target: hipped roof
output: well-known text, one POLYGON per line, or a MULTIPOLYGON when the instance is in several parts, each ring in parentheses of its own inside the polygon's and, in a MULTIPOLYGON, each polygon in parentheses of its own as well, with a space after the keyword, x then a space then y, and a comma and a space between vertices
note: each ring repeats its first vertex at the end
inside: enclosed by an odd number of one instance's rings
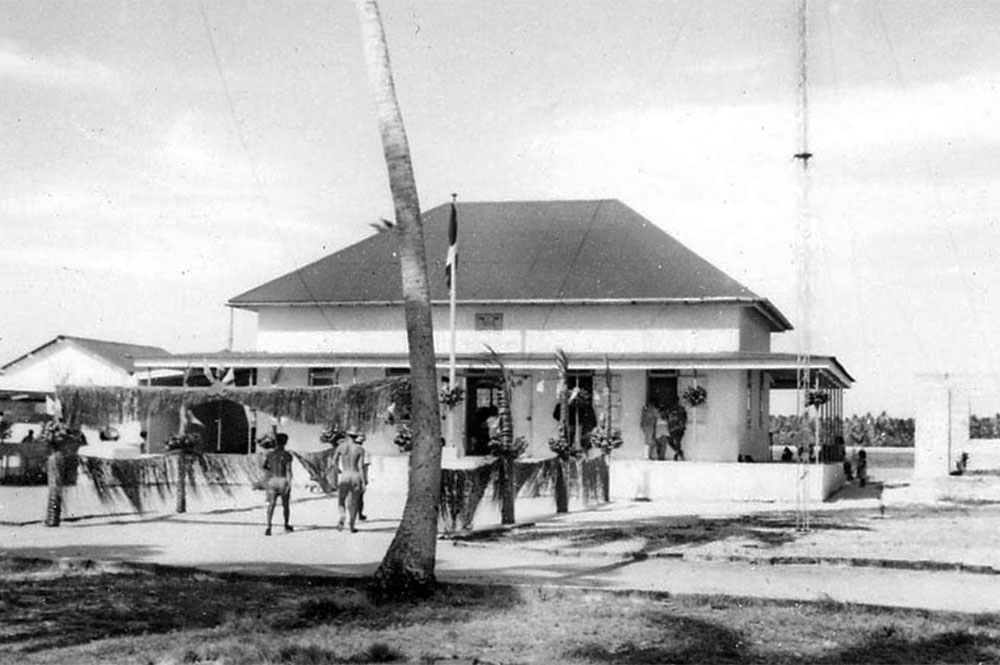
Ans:
MULTIPOLYGON (((458 264, 457 297, 460 302, 514 303, 668 301, 733 301, 750 303, 769 318, 779 331, 792 327, 772 303, 749 290, 619 200, 458 202, 458 264)), ((255 310, 265 306, 286 305, 394 303, 403 301, 394 233, 379 233, 231 299, 229 306, 255 310)), ((446 301, 448 296, 444 270, 450 203, 422 213, 432 301, 446 301)))

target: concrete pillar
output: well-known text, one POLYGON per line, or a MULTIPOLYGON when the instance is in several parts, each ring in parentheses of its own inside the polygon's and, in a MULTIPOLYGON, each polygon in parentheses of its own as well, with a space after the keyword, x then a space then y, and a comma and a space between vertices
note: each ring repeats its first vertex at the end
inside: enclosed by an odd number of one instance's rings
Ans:
POLYGON ((916 382, 917 388, 914 478, 932 478, 946 476, 955 468, 955 463, 963 451, 967 450, 969 442, 968 388, 949 374, 918 375, 916 382))

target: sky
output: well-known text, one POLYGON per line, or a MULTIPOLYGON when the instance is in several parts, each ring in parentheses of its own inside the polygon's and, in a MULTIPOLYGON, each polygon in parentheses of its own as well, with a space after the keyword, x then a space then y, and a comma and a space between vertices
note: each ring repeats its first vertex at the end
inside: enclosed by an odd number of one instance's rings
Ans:
MULTIPOLYGON (((773 349, 837 356, 858 382, 845 396, 845 412, 918 413, 913 377, 929 372, 976 373, 978 411, 1000 411, 1000 96, 1000 2, 810 1, 807 10, 808 114, 800 112, 798 0, 637 2, 399 2, 382 4, 397 89, 412 149, 419 194, 427 210, 458 194, 461 200, 618 198, 761 296, 770 298, 798 329, 775 337, 773 349), (806 197, 796 162, 803 116, 807 119, 811 159, 806 197)), ((348 1, 59 1, 0 0, 0 169, 0 362, 6 362, 62 334, 161 346, 171 352, 219 350, 228 344, 229 298, 370 235, 370 222, 392 217, 392 204, 364 67, 354 5, 348 1)), ((253 315, 235 313, 235 347, 252 345, 253 315)))

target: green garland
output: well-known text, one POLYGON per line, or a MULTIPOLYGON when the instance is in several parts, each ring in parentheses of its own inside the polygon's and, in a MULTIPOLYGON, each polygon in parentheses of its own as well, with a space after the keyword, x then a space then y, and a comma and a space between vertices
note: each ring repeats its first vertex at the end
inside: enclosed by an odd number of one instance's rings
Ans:
POLYGON ((332 471, 333 463, 333 458, 336 452, 336 448, 330 448, 320 452, 306 453, 292 452, 309 474, 312 481, 326 494, 334 494, 338 491, 332 481, 335 475, 332 471))
POLYGON ((476 511, 490 484, 497 486, 496 478, 499 473, 500 462, 495 462, 470 469, 441 469, 441 491, 440 514, 447 532, 459 529, 467 530, 471 528, 476 511))
MULTIPOLYGON (((176 467, 171 457, 158 456, 144 459, 112 459, 81 457, 79 464, 82 473, 89 478, 99 499, 108 505, 123 495, 137 512, 143 512, 143 489, 150 488, 162 499, 176 490, 176 467)), ((500 461, 469 469, 442 469, 440 515, 446 530, 471 529, 476 511, 489 488, 493 486, 493 501, 500 501, 499 484, 500 461)), ((554 457, 543 460, 515 463, 515 485, 518 495, 527 487, 527 495, 536 497, 553 488, 557 465, 563 464, 570 494, 582 493, 586 502, 601 501, 607 461, 601 458, 564 462, 554 457)), ((190 454, 185 476, 188 488, 196 494, 201 490, 220 491, 231 496, 235 486, 251 485, 261 477, 261 455, 190 454)), ((334 489, 330 483, 328 471, 335 451, 331 449, 316 453, 292 453, 324 492, 333 493, 334 489)))
POLYGON ((143 419, 149 415, 220 400, 228 400, 271 415, 309 424, 336 424, 342 427, 371 427, 378 423, 392 404, 399 410, 409 410, 410 390, 408 377, 394 377, 346 386, 277 388, 212 386, 207 388, 177 387, 145 387, 107 386, 103 387, 59 386, 55 392, 69 423, 100 428, 108 424, 143 419))
POLYGON ((89 478, 100 501, 105 504, 114 502, 119 495, 124 495, 136 512, 140 513, 144 511, 141 487, 152 487, 162 499, 173 489, 167 457, 160 457, 134 460, 111 459, 88 457, 80 457, 79 462, 80 468, 85 476, 89 478))

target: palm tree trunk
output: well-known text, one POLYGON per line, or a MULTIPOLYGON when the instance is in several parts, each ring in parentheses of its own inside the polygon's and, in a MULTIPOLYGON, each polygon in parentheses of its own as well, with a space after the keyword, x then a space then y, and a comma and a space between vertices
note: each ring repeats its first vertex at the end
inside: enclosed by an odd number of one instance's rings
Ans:
POLYGON ((177 483, 176 494, 176 507, 175 512, 179 514, 186 513, 186 469, 187 463, 185 450, 179 449, 176 455, 177 483))
POLYGON ((610 502, 610 464, 611 458, 610 454, 604 454, 601 456, 600 477, 602 497, 602 501, 606 503, 610 502))
POLYGON ((384 152, 395 210, 410 365, 411 384, 413 447, 410 457, 408 494, 400 526, 373 580, 375 589, 384 595, 407 595, 424 593, 433 588, 441 476, 441 427, 427 268, 419 201, 404 124, 395 92, 385 35, 377 3, 373 0, 356 0, 361 27, 366 64, 375 101, 384 152))
POLYGON ((63 451, 54 447, 47 460, 47 473, 48 495, 45 526, 56 527, 60 525, 63 493, 63 478, 64 456, 63 451))
MULTIPOLYGON (((559 395, 560 405, 560 434, 567 442, 571 444, 569 429, 569 399, 568 376, 568 362, 564 353, 560 349, 557 353, 557 364, 559 371, 560 381, 562 389, 559 395)), ((568 489, 565 471, 565 459, 557 456, 556 460, 555 489, 556 513, 568 513, 568 489)))
POLYGON ((566 479, 566 470, 565 468, 567 461, 558 456, 555 459, 556 466, 555 471, 555 491, 556 513, 569 513, 568 486, 566 479))
MULTIPOLYGON (((500 461, 501 523, 505 525, 515 523, 515 498, 516 492, 515 469, 515 460, 505 454, 500 461)), ((500 363, 502 375, 500 382, 500 389, 497 402, 500 434, 506 450, 511 450, 513 442, 513 428, 511 406, 510 384, 505 367, 500 363)))

